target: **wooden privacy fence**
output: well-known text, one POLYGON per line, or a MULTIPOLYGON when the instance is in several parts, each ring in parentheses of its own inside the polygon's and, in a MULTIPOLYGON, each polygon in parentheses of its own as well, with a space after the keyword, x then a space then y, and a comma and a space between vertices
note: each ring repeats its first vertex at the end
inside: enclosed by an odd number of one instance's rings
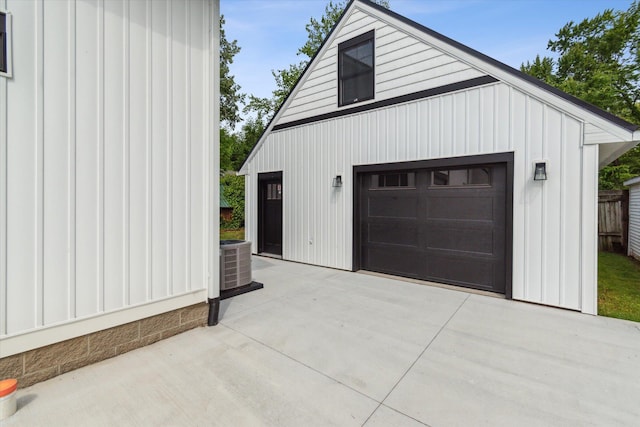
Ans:
POLYGON ((605 190, 599 191, 598 210, 598 234, 599 236, 598 249, 602 251, 622 251, 626 253, 628 234, 628 218, 629 206, 628 190, 605 190))

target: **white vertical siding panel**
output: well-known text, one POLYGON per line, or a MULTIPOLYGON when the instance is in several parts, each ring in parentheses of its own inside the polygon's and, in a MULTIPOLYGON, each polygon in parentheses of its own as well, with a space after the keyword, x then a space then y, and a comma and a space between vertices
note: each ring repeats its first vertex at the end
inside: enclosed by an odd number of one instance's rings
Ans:
POLYGON ((335 175, 341 175, 343 182, 342 187, 336 189, 332 194, 334 202, 334 211, 332 219, 332 223, 337 224, 337 229, 333 235, 333 246, 340 249, 331 252, 334 258, 334 265, 344 265, 346 256, 346 250, 344 235, 348 231, 344 229, 345 225, 344 214, 344 193, 343 189, 352 184, 351 177, 347 175, 348 170, 345 166, 345 159, 349 158, 350 150, 347 150, 348 145, 353 142, 347 141, 343 138, 344 132, 344 128, 339 127, 336 122, 336 132, 337 154, 333 161, 335 175))
POLYGON ((533 167, 533 161, 543 159, 543 105, 534 99, 527 98, 527 114, 526 157, 524 167, 528 172, 524 192, 526 196, 526 221, 527 233, 525 239, 527 250, 526 258, 527 268, 526 299, 542 301, 541 275, 543 256, 542 250, 543 246, 542 224, 542 217, 544 213, 544 203, 543 199, 544 181, 532 181, 533 167))
POLYGON ((454 106, 454 102, 453 97, 447 96, 442 98, 441 109, 441 133, 440 137, 441 151, 439 155, 441 157, 450 157, 454 155, 454 129, 455 125, 454 106))
MULTIPOLYGON (((312 162, 310 179, 308 182, 309 188, 307 189, 311 197, 311 213, 310 238, 313 242, 310 253, 311 259, 320 261, 319 256, 319 245, 321 241, 318 234, 319 230, 318 224, 320 219, 320 211, 319 213, 320 206, 318 202, 318 189, 321 173, 321 162, 322 148, 319 142, 323 140, 316 139, 311 150, 313 154, 313 162, 312 162)), ((321 135, 323 123, 320 123, 317 130, 318 134, 321 135)))
POLYGON ((486 153, 493 152, 495 140, 494 129, 494 103, 495 101, 493 87, 490 86, 479 89, 481 94, 481 104, 480 108, 481 120, 480 127, 481 125, 481 152, 486 153))
POLYGON ((45 301, 43 317, 44 324, 56 323, 68 319, 69 303, 70 221, 70 196, 69 187, 71 167, 69 163, 69 101, 69 32, 61 30, 69 27, 68 1, 59 1, 44 3, 44 22, 58 22, 58 26, 44 26, 44 39, 47 45, 44 51, 44 60, 47 65, 47 71, 44 75, 44 133, 45 137, 44 152, 44 205, 43 274, 44 278, 43 301, 45 301))
POLYGON ((129 258, 128 262, 129 274, 128 304, 138 304, 146 301, 149 287, 148 266, 150 261, 147 246, 148 237, 147 216, 148 208, 147 204, 148 174, 147 153, 148 147, 148 124, 149 106, 147 100, 152 95, 147 92, 148 71, 147 56, 148 43, 146 27, 150 24, 145 0, 130 0, 128 5, 130 18, 128 26, 129 42, 129 82, 128 86, 129 98, 129 154, 128 170, 129 184, 128 216, 129 230, 129 258))
POLYGON ((640 184, 634 184, 629 189, 629 218, 628 255, 640 260, 640 184))
POLYGON ((405 118, 405 124, 404 126, 407 130, 407 144, 408 142, 407 158, 412 159, 419 158, 418 155, 420 142, 419 135, 420 127, 419 108, 419 104, 415 103, 407 105, 407 112, 405 118))
POLYGON ((319 238, 322 238, 322 262, 328 264, 330 263, 329 245, 331 241, 331 234, 330 229, 336 226, 330 226, 330 222, 331 212, 333 208, 330 197, 333 189, 331 182, 332 169, 331 164, 332 159, 336 154, 335 139, 335 121, 328 121, 325 130, 325 137, 322 146, 322 162, 323 160, 322 174, 318 183, 319 189, 318 193, 319 197, 319 202, 321 207, 320 212, 322 216, 320 223, 319 238))
MULTIPOLYGON (((387 110, 385 120, 386 134, 382 143, 386 148, 387 154, 386 158, 389 161, 396 162, 403 157, 403 147, 404 141, 400 142, 397 138, 397 134, 399 126, 398 119, 398 112, 401 107, 395 106, 387 110)), ((384 161, 382 156, 377 159, 377 162, 384 161)))
POLYGON ((190 204, 190 244, 191 289, 206 287, 207 237, 203 231, 207 229, 206 224, 208 216, 206 209, 206 168, 205 164, 208 140, 206 122, 211 119, 204 116, 205 111, 204 106, 207 100, 202 89, 206 83, 206 60, 207 56, 203 56, 206 51, 207 19, 203 3, 194 2, 189 6, 190 19, 189 34, 190 58, 190 90, 191 100, 190 112, 191 144, 190 191, 191 197, 190 204))
POLYGON ((397 154, 396 161, 402 161, 408 158, 408 146, 406 122, 407 108, 407 104, 397 106, 394 110, 395 116, 391 121, 396 124, 394 133, 389 141, 391 143, 397 147, 397 154))
POLYGON ((544 141, 545 149, 544 158, 548 159, 547 167, 549 179, 543 183, 544 187, 544 227, 542 231, 544 235, 542 251, 544 255, 542 283, 544 297, 543 301, 547 304, 556 305, 560 304, 560 293, 561 289, 560 278, 562 255, 560 249, 563 243, 561 229, 562 217, 564 213, 562 209, 563 184, 562 155, 562 147, 567 142, 563 140, 562 124, 563 118, 561 113, 551 108, 545 108, 545 130, 544 141))
POLYGON ((453 140, 452 142, 454 156, 462 156, 472 154, 465 149, 466 144, 466 124, 467 120, 466 111, 466 92, 460 92, 452 96, 453 102, 453 120, 452 127, 453 131, 452 136, 453 140))
MULTIPOLYGON (((152 211, 153 201, 152 197, 153 179, 152 169, 153 137, 153 109, 154 105, 153 98, 153 53, 152 49, 153 33, 152 25, 153 23, 152 4, 150 0, 145 0, 145 6, 147 19, 145 31, 146 33, 146 47, 145 51, 146 57, 146 100, 147 112, 145 121, 146 129, 145 157, 146 167, 146 186, 145 190, 146 200, 146 213, 145 217, 146 237, 146 254, 147 252, 146 273, 147 280, 146 289, 146 301, 153 300, 153 276, 152 271, 153 255, 152 251, 153 243, 153 232, 152 211)), ((207 247, 203 247, 203 252, 206 256, 209 252, 207 247)), ((203 103, 202 108, 206 111, 208 106, 203 103)), ((202 162, 206 162, 206 156, 203 156, 202 162)), ((207 195, 205 193, 202 197, 206 200, 207 195)), ((206 227, 202 230, 209 230, 206 227)), ((204 265, 208 265, 207 260, 204 265)), ((202 88, 206 88, 205 84, 202 88)))
POLYGON ((513 205, 513 263, 512 295, 516 299, 526 299, 527 274, 529 266, 528 257, 529 251, 526 245, 521 242, 528 242, 527 214, 528 208, 526 193, 526 188, 531 178, 531 169, 528 165, 525 143, 527 138, 526 134, 527 120, 527 103, 526 96, 516 90, 512 94, 512 102, 511 129, 510 133, 512 141, 514 141, 514 162, 513 205))
POLYGON ((152 15, 151 20, 152 32, 151 49, 152 53, 151 100, 151 125, 152 136, 151 165, 152 197, 151 210, 152 238, 151 257, 152 269, 151 273, 152 293, 152 298, 161 298, 167 296, 169 292, 169 279, 168 268, 171 264, 170 231, 170 187, 168 178, 170 174, 170 144, 169 126, 170 116, 168 109, 170 96, 168 90, 171 80, 167 65, 170 59, 169 38, 169 25, 168 21, 170 13, 168 0, 152 2, 152 15))
POLYGON ((597 242, 598 238, 597 227, 598 179, 598 145, 582 145, 582 201, 581 205, 582 213, 580 252, 581 256, 581 302, 580 309, 587 314, 597 314, 597 242))
POLYGON ((36 275, 37 279, 36 298, 37 307, 36 310, 36 325, 40 327, 44 325, 44 262, 44 146, 44 92, 43 88, 44 82, 44 41, 44 3, 38 2, 36 8, 36 104, 34 124, 36 128, 36 168, 37 172, 36 183, 36 255, 36 275))
POLYGON ((428 154, 428 150, 430 142, 428 138, 429 114, 429 103, 416 103, 416 116, 415 118, 417 126, 416 133, 416 158, 427 158, 428 154))
POLYGON ((561 265, 561 281, 562 289, 560 299, 560 304, 565 307, 579 310, 581 305, 580 296, 580 264, 581 260, 579 247, 581 239, 581 209, 576 208, 581 205, 581 156, 581 123, 571 117, 565 116, 563 123, 562 169, 562 222, 561 229, 563 234, 561 245, 561 255, 563 261, 561 265))
POLYGON ((495 94, 495 104, 494 108, 495 114, 494 126, 495 132, 495 144, 494 148, 496 152, 504 152, 512 150, 512 141, 510 137, 511 116, 512 112, 511 101, 511 92, 509 87, 503 84, 494 86, 495 94))
POLYGON ((180 2, 172 2, 171 20, 172 52, 172 149, 172 239, 173 255, 172 260, 173 268, 172 287, 171 294, 182 293, 188 289, 188 235, 189 231, 188 222, 188 183, 189 159, 187 153, 189 143, 187 129, 187 112, 188 94, 184 91, 188 88, 186 36, 188 31, 186 11, 184 5, 180 2))
POLYGON ((253 182, 254 175, 252 173, 245 175, 244 179, 245 185, 245 239, 252 242, 252 253, 257 253, 258 251, 256 237, 254 233, 254 225, 257 215, 257 208, 253 204, 254 194, 252 181, 253 182))
POLYGON ((77 3, 77 31, 83 36, 77 38, 77 93, 82 95, 77 98, 77 126, 76 135, 77 139, 76 172, 77 189, 76 210, 77 241, 76 276, 77 283, 76 302, 76 312, 78 316, 86 316, 100 311, 100 288, 102 279, 100 270, 102 237, 101 222, 101 187, 102 135, 99 131, 101 118, 101 110, 96 100, 101 100, 102 84, 98 70, 102 57, 102 46, 100 42, 100 32, 103 24, 97 1, 77 3))
POLYGON ((32 123, 28 126, 19 126, 21 119, 25 117, 33 117, 36 110, 37 90, 36 56, 37 32, 32 30, 37 27, 36 1, 23 1, 10 4, 14 15, 13 26, 14 51, 24 50, 35 53, 28 56, 14 55, 13 64, 15 72, 11 82, 7 87, 7 98, 13 100, 7 112, 7 163, 6 178, 8 183, 6 212, 8 224, 7 231, 7 260, 6 269, 7 291, 7 325, 8 333, 32 328, 36 326, 37 314, 37 261, 38 257, 37 236, 37 181, 38 173, 35 162, 37 154, 37 141, 36 126, 32 123), (10 143, 17 140, 21 143, 10 143))
POLYGON ((481 152, 480 123, 481 112, 480 95, 480 91, 476 90, 471 90, 467 92, 466 107, 466 133, 467 137, 466 146, 466 150, 471 154, 481 152))
POLYGON ((76 318, 77 305, 76 301, 77 287, 76 272, 77 246, 76 231, 77 227, 76 216, 76 206, 77 184, 76 167, 77 139, 76 135, 77 125, 77 80, 76 75, 77 65, 77 22, 76 3, 69 3, 69 76, 69 120, 67 125, 69 129, 69 165, 70 169, 69 186, 70 199, 69 202, 69 221, 70 261, 68 266, 70 279, 69 284, 69 318, 76 318))
POLYGON ((441 136, 441 119, 442 113, 441 106, 442 98, 438 96, 438 98, 426 101, 429 107, 429 115, 428 119, 429 125, 428 132, 429 130, 428 139, 429 143, 428 158, 434 158, 441 157, 441 152, 440 148, 442 139, 441 136))
MULTIPOLYGON (((8 202, 7 193, 7 172, 8 168, 7 155, 8 120, 7 89, 7 79, 0 78, 0 308, 3 312, 0 315, 0 336, 7 334, 7 272, 7 206, 8 202)), ((0 7, 6 8, 6 0, 0 0, 0 7)))
POLYGON ((105 3, 105 31, 107 35, 105 42, 105 56, 110 60, 105 62, 105 92, 104 103, 105 119, 104 134, 105 142, 104 153, 105 175, 104 191, 105 203, 104 265, 105 309, 110 310, 125 306, 125 284, 128 278, 126 267, 127 244, 126 225, 128 214, 126 207, 127 184, 126 180, 128 152, 126 145, 129 137, 126 127, 126 118, 128 94, 126 90, 127 85, 122 76, 128 76, 128 51, 125 37, 127 24, 125 18, 126 2, 117 0, 105 3))
MULTIPOLYGON (((283 219, 283 251, 288 247, 287 254, 295 253, 295 244, 293 227, 295 227, 295 218, 291 218, 288 214, 291 210, 290 205, 297 197, 296 190, 293 186, 288 186, 287 191, 283 198, 283 216, 287 213, 286 221, 283 219)), ((289 181, 295 180, 296 174, 292 166, 293 164, 292 156, 294 155, 293 151, 292 134, 287 134, 285 142, 282 146, 282 153, 284 157, 284 167, 290 176, 289 181)))

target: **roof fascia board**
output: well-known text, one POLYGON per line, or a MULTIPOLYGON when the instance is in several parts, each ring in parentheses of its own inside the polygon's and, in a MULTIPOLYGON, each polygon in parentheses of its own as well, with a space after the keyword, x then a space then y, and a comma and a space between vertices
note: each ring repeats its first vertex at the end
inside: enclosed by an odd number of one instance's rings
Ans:
POLYGON ((631 186, 636 184, 640 184, 640 176, 633 178, 624 182, 623 183, 624 186, 631 186))
MULTIPOLYGON (((563 98, 569 95, 490 57, 464 45, 394 12, 369 2, 358 2, 359 7, 376 18, 404 31, 408 34, 433 46, 463 62, 514 87, 519 89, 534 97, 567 113, 574 116, 577 120, 591 123, 604 129, 625 141, 634 141, 634 134, 640 130, 636 126, 632 129, 624 126, 631 124, 613 115, 608 120, 586 108, 597 108, 573 96, 575 103, 563 98), (576 104, 584 104, 583 108, 576 104)), ((603 115, 610 114, 602 110, 603 115)))
POLYGON ((354 4, 360 0, 351 0, 345 7, 343 12, 334 26, 314 56, 309 62, 296 83, 294 87, 273 117, 265 129, 263 133, 243 163, 237 175, 246 175, 248 172, 246 167, 253 158, 271 132, 276 123, 278 122, 283 113, 289 106, 297 94, 308 78, 310 72, 320 60, 340 31, 344 26, 345 18, 351 14, 354 8, 354 4))

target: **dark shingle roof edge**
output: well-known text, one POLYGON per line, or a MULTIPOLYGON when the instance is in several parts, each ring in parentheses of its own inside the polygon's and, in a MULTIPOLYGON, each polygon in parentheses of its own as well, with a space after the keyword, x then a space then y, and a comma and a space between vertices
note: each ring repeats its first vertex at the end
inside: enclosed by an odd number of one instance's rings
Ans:
POLYGON ((523 72, 501 62, 465 45, 439 33, 395 12, 381 6, 368 0, 359 0, 366 3, 371 7, 400 21, 424 33, 494 66, 519 78, 535 85, 545 90, 613 123, 632 132, 636 130, 640 127, 587 102, 567 93, 523 72))

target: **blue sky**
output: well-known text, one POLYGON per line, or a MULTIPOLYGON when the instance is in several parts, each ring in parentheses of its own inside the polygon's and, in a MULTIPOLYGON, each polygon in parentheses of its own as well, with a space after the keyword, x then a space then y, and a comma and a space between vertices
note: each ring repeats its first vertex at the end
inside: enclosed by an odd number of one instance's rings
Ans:
MULTIPOLYGON (((537 54, 550 54, 546 50, 547 43, 564 24, 593 16, 607 8, 627 10, 632 0, 394 0, 388 0, 392 10, 410 19, 516 68, 523 62, 534 59, 537 54)), ((292 63, 299 61, 296 52, 305 42, 307 37, 305 26, 312 17, 321 18, 328 0, 221 0, 221 11, 226 20, 225 30, 228 40, 236 39, 241 49, 230 69, 242 88, 242 92, 268 98, 275 86, 270 70, 286 68, 292 63)))

